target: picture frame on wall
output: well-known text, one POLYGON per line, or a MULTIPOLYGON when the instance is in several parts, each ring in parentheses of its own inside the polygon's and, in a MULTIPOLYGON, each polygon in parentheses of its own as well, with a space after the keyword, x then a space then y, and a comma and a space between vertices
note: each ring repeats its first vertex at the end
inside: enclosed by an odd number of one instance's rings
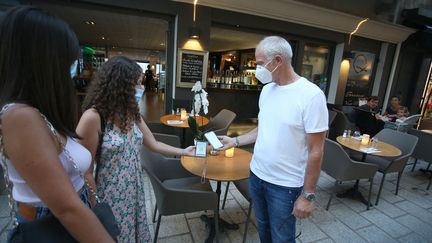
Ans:
POLYGON ((186 88, 192 88, 197 81, 201 81, 202 87, 204 88, 206 87, 207 73, 207 68, 208 62, 209 52, 205 51, 200 51, 183 49, 179 48, 177 54, 177 67, 176 86, 186 88))

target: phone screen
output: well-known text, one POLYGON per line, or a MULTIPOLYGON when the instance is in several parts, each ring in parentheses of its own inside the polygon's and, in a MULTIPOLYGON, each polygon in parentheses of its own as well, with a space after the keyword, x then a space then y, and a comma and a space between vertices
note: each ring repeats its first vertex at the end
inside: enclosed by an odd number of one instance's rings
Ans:
POLYGON ((223 147, 223 145, 217 137, 215 133, 212 131, 210 132, 208 132, 204 134, 206 138, 213 147, 213 148, 218 149, 223 147))

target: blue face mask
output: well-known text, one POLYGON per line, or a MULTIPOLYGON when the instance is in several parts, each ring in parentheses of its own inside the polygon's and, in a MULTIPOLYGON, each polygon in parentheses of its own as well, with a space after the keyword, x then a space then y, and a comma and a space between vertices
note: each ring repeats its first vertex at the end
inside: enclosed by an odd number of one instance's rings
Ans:
POLYGON ((70 72, 71 78, 75 77, 77 74, 78 59, 77 61, 76 59, 72 65, 71 64, 70 72))

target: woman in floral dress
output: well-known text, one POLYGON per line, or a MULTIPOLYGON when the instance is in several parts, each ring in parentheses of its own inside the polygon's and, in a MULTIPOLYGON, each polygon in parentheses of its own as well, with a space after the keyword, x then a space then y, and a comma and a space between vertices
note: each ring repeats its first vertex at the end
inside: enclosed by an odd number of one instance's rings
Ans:
POLYGON ((84 101, 84 111, 77 128, 77 133, 81 138, 81 143, 90 150, 97 163, 96 182, 92 177, 93 170, 89 170, 86 176, 93 184, 102 198, 110 204, 121 230, 118 242, 150 242, 151 238, 148 227, 147 220, 145 202, 143 172, 140 159, 141 146, 146 146, 152 151, 169 155, 194 155, 194 147, 189 147, 185 149, 176 148, 157 141, 155 139, 140 115, 135 97, 135 87, 141 77, 142 69, 133 61, 125 57, 118 56, 112 58, 101 67, 92 82, 87 96, 84 101))

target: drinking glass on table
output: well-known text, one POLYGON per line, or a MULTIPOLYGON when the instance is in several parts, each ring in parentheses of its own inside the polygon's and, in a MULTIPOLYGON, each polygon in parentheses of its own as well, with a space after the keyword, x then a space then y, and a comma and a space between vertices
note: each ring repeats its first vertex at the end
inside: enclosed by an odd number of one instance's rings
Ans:
POLYGON ((361 136, 361 135, 360 131, 354 131, 353 136, 353 137, 357 138, 361 136))
POLYGON ((378 138, 374 137, 371 139, 371 144, 373 148, 377 148, 378 142, 378 138))

